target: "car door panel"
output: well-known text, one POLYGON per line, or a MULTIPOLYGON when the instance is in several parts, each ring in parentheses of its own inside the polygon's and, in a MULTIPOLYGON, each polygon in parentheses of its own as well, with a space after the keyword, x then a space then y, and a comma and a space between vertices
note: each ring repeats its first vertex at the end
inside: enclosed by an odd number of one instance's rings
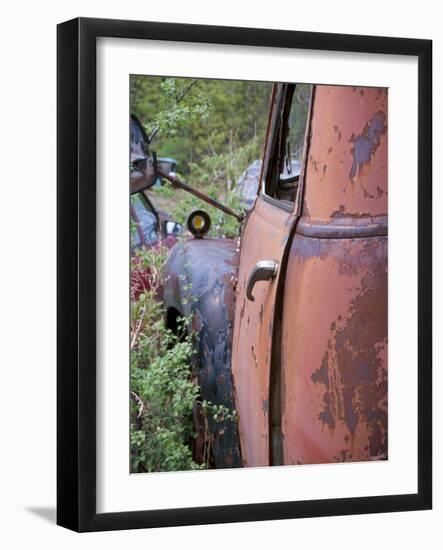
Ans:
POLYGON ((258 262, 264 260, 272 260, 281 264, 288 237, 295 222, 294 215, 274 204, 261 194, 257 200, 246 222, 241 239, 240 264, 237 283, 237 298, 234 327, 232 371, 234 382, 237 410, 239 418, 239 428, 243 462, 245 466, 269 466, 269 387, 275 300, 280 274, 279 269, 275 279, 256 283, 253 290, 254 301, 247 300, 246 293, 249 276, 258 262))
POLYGON ((242 232, 234 329, 232 371, 234 382, 243 462, 245 466, 266 466, 273 463, 272 445, 274 430, 274 380, 273 375, 275 318, 277 299, 280 289, 286 253, 296 222, 299 203, 296 191, 300 182, 300 166, 306 162, 301 156, 307 140, 306 123, 308 119, 311 90, 310 85, 303 85, 298 96, 293 93, 297 86, 290 84, 278 84, 273 87, 270 113, 259 196, 248 216, 242 232), (278 266, 274 279, 256 282, 253 291, 253 301, 248 299, 248 281, 261 262, 278 266), (281 174, 290 175, 294 164, 292 157, 295 149, 299 167, 292 182, 286 179, 283 194, 281 186, 281 174), (281 123, 292 114, 292 122, 281 123), (298 124, 294 124, 296 117, 298 124))

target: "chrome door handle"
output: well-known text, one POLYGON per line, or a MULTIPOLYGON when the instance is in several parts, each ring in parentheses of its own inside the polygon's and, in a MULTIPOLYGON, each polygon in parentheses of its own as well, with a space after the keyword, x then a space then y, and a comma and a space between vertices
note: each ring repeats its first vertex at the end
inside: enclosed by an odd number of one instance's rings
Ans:
POLYGON ((277 261, 263 260, 258 262, 252 271, 249 277, 246 289, 246 296, 250 301, 254 301, 254 296, 253 298, 252 291, 256 282, 261 281, 268 281, 275 278, 277 274, 279 265, 277 261))

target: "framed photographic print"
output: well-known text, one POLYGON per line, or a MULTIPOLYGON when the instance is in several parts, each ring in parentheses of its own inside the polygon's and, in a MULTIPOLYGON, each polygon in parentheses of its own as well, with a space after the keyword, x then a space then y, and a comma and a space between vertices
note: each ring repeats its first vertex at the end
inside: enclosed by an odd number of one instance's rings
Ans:
POLYGON ((90 531, 429 509, 432 504, 431 346, 432 42, 427 40, 80 18, 58 25, 58 524, 79 531, 90 531))

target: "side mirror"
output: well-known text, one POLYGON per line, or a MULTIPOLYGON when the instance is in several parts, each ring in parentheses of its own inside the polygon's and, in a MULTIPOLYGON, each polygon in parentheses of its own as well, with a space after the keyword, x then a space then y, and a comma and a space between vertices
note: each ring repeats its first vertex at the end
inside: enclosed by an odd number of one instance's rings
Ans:
POLYGON ((183 232, 183 226, 179 223, 175 221, 169 220, 168 220, 164 222, 164 232, 166 236, 178 236, 182 234, 183 232))
POLYGON ((292 160, 289 167, 285 167, 284 171, 280 174, 279 179, 279 184, 282 189, 289 189, 296 186, 298 184, 301 170, 301 163, 297 160, 292 160))
POLYGON ((157 160, 156 153, 154 152, 148 157, 140 158, 136 158, 131 162, 130 181, 131 194, 133 194, 152 187, 157 181, 158 177, 157 168, 157 160))
POLYGON ((290 175, 286 173, 281 173, 279 179, 279 183, 282 187, 286 188, 284 187, 293 186, 290 184, 294 184, 298 183, 299 179, 299 174, 295 175, 290 175))

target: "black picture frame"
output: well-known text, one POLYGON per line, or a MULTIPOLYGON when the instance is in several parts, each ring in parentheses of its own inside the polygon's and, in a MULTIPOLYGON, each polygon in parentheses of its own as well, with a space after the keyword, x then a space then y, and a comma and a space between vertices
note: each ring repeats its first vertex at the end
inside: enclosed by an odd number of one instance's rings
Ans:
POLYGON ((57 303, 57 454, 57 524, 78 531, 91 531, 247 521, 431 509, 432 502, 432 207, 432 44, 430 40, 336 34, 150 22, 78 18, 58 25, 57 162, 58 197, 57 202, 57 303), (220 506, 113 513, 96 513, 96 506, 96 201, 96 41, 97 37, 106 37, 287 48, 416 56, 418 60, 418 400, 418 490, 416 494, 220 506))

